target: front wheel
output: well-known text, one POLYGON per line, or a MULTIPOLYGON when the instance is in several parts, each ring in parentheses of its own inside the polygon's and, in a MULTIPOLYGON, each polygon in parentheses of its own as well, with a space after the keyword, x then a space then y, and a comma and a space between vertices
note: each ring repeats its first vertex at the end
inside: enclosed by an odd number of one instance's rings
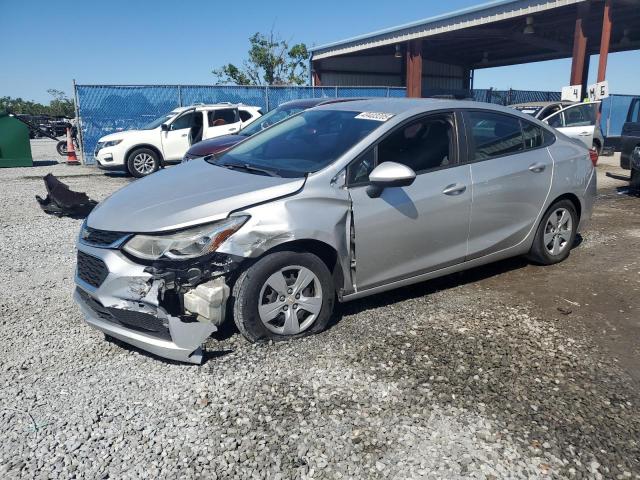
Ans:
POLYGON ((233 313, 234 321, 242 334, 251 342, 266 340, 283 340, 320 332, 325 329, 333 311, 335 299, 335 290, 330 272, 324 262, 314 254, 303 252, 283 251, 268 254, 246 269, 238 278, 233 289, 233 313))
POLYGON ((560 200, 552 205, 547 211, 543 217, 538 227, 534 241, 528 256, 533 262, 543 265, 549 265, 561 262, 567 258, 574 243, 578 225, 578 217, 573 203, 568 200, 560 200))
POLYGON ((127 160, 127 168, 130 174, 135 177, 138 178, 144 177, 158 170, 160 166, 160 162, 157 154, 153 150, 146 148, 139 148, 130 153, 127 160))

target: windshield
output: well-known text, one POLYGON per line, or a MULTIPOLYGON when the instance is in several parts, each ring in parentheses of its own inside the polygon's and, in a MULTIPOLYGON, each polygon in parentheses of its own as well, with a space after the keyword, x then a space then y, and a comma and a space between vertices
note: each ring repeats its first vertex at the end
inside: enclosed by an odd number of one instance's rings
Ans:
POLYGON ((149 130, 154 129, 158 127, 170 119, 176 114, 173 113, 171 114, 162 116, 152 121, 141 127, 141 129, 145 130, 149 130))
POLYGON ((278 107, 259 118, 241 130, 240 135, 246 136, 250 136, 270 126, 283 120, 304 110, 302 107, 296 107, 286 108, 278 107))
POLYGON ((241 167, 246 170, 268 172, 274 175, 289 177, 300 177, 319 170, 330 164, 351 147, 384 122, 367 118, 359 118, 360 112, 334 110, 306 110, 242 142, 216 159, 208 159, 210 163, 231 167, 241 167))

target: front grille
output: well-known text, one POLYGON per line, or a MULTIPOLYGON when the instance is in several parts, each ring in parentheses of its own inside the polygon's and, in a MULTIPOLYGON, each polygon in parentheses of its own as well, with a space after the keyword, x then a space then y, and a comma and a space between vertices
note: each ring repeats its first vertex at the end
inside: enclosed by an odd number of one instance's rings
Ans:
POLYGON ((108 246, 122 239, 129 234, 121 232, 107 231, 90 228, 85 226, 82 232, 82 240, 86 243, 96 246, 108 246))
POLYGON ((86 292, 78 288, 77 290, 80 296, 88 307, 101 319, 161 339, 171 341, 171 335, 168 326, 163 324, 161 320, 157 317, 147 313, 110 307, 105 307, 97 300, 92 297, 86 292))
POLYGON ((105 263, 100 259, 86 254, 78 250, 77 263, 77 273, 79 278, 93 287, 98 288, 104 281, 108 275, 108 269, 105 263))

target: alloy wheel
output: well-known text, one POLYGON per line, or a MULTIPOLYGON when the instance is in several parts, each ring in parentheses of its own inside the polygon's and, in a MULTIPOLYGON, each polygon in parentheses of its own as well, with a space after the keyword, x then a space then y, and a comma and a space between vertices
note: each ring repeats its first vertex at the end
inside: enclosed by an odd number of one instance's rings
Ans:
POLYGON ((320 280, 310 269, 300 266, 287 266, 277 271, 268 277, 261 289, 258 301, 258 312, 263 325, 272 332, 281 335, 295 335, 305 331, 315 322, 321 310, 323 298, 320 280))
POLYGON ((573 231, 573 222, 571 214, 566 208, 558 208, 552 212, 547 221, 545 228, 543 239, 545 247, 548 253, 554 256, 557 256, 569 247, 573 231))
POLYGON ((134 158, 133 162, 133 166, 135 170, 139 173, 143 175, 147 175, 154 172, 155 166, 155 160, 150 154, 146 153, 138 153, 134 158))

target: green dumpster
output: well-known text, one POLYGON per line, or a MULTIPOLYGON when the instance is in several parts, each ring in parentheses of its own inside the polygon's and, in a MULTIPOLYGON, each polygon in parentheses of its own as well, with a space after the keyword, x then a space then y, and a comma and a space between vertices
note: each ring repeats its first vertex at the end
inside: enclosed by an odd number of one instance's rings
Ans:
POLYGON ((0 112, 0 167, 20 167, 33 165, 29 135, 29 128, 22 122, 4 112, 0 112))

